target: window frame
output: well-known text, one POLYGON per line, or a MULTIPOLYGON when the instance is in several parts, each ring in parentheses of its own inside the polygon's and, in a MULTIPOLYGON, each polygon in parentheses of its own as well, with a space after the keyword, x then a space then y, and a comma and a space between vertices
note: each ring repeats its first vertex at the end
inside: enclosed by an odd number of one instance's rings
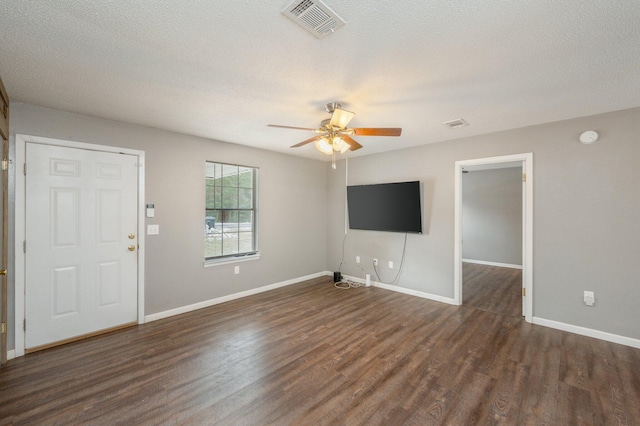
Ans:
MULTIPOLYGON (((206 248, 206 244, 203 248, 204 262, 204 266, 213 266, 252 260, 260 258, 258 233, 259 233, 258 219, 259 215, 259 168, 257 167, 218 161, 205 160, 205 194, 204 199, 205 203, 203 223, 206 227, 208 212, 212 210, 235 212, 238 214, 245 211, 251 211, 253 216, 252 223, 252 234, 253 242, 252 246, 253 250, 247 252, 207 257, 206 248), (247 169, 251 169, 253 173, 252 190, 252 208, 241 208, 237 206, 234 208, 224 208, 213 209, 207 208, 207 181, 210 177, 206 174, 208 165, 219 166, 224 169, 225 166, 237 167, 247 169)), ((238 183, 237 189, 244 189, 238 183)), ((207 236, 205 232, 205 245, 207 236)))

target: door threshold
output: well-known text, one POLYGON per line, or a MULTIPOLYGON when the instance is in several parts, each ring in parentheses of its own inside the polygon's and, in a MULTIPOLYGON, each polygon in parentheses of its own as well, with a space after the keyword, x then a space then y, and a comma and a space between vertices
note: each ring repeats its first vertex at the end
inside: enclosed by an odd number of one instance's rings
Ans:
POLYGON ((28 354, 62 345, 78 341, 105 334, 138 325, 138 322, 131 322, 125 324, 85 334, 62 340, 31 348, 25 348, 25 354, 28 354))

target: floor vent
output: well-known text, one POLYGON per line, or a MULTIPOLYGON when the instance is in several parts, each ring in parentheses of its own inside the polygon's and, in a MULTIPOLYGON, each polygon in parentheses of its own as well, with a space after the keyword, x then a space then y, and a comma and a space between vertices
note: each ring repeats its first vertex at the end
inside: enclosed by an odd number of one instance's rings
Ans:
POLYGON ((468 126, 469 124, 463 119, 462 118, 454 120, 443 123, 453 129, 455 129, 468 126))
POLYGON ((332 33, 339 28, 345 25, 345 21, 320 0, 294 0, 282 10, 283 14, 320 39, 332 33))

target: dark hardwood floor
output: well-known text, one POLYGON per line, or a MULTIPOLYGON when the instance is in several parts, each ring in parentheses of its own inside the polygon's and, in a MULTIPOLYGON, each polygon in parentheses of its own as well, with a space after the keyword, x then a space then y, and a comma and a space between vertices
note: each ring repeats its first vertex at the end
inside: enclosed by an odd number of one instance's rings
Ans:
POLYGON ((463 262, 463 304, 469 306, 486 311, 516 317, 522 317, 522 270, 518 269, 501 267, 463 262))
POLYGON ((297 425, 320 424, 368 425, 472 425, 495 424, 518 425, 631 425, 640 423, 640 350, 530 324, 512 316, 496 314, 467 306, 457 307, 377 288, 335 289, 329 278, 321 278, 101 336, 42 351, 9 361, 0 372, 0 424, 123 425, 144 424, 297 425))

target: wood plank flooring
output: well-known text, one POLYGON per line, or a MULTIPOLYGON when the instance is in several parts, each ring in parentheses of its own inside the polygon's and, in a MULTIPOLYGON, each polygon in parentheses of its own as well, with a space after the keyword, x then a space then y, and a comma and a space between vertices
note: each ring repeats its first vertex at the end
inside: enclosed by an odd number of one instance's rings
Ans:
POLYGON ((522 317, 522 270, 517 269, 463 262, 463 304, 486 311, 516 317, 522 317))
POLYGON ((640 425, 640 350, 529 324, 520 319, 465 306, 457 307, 377 288, 335 289, 329 278, 321 278, 35 353, 8 362, 0 371, 0 424, 188 425, 334 425, 475 425, 494 424, 517 425, 640 425))

